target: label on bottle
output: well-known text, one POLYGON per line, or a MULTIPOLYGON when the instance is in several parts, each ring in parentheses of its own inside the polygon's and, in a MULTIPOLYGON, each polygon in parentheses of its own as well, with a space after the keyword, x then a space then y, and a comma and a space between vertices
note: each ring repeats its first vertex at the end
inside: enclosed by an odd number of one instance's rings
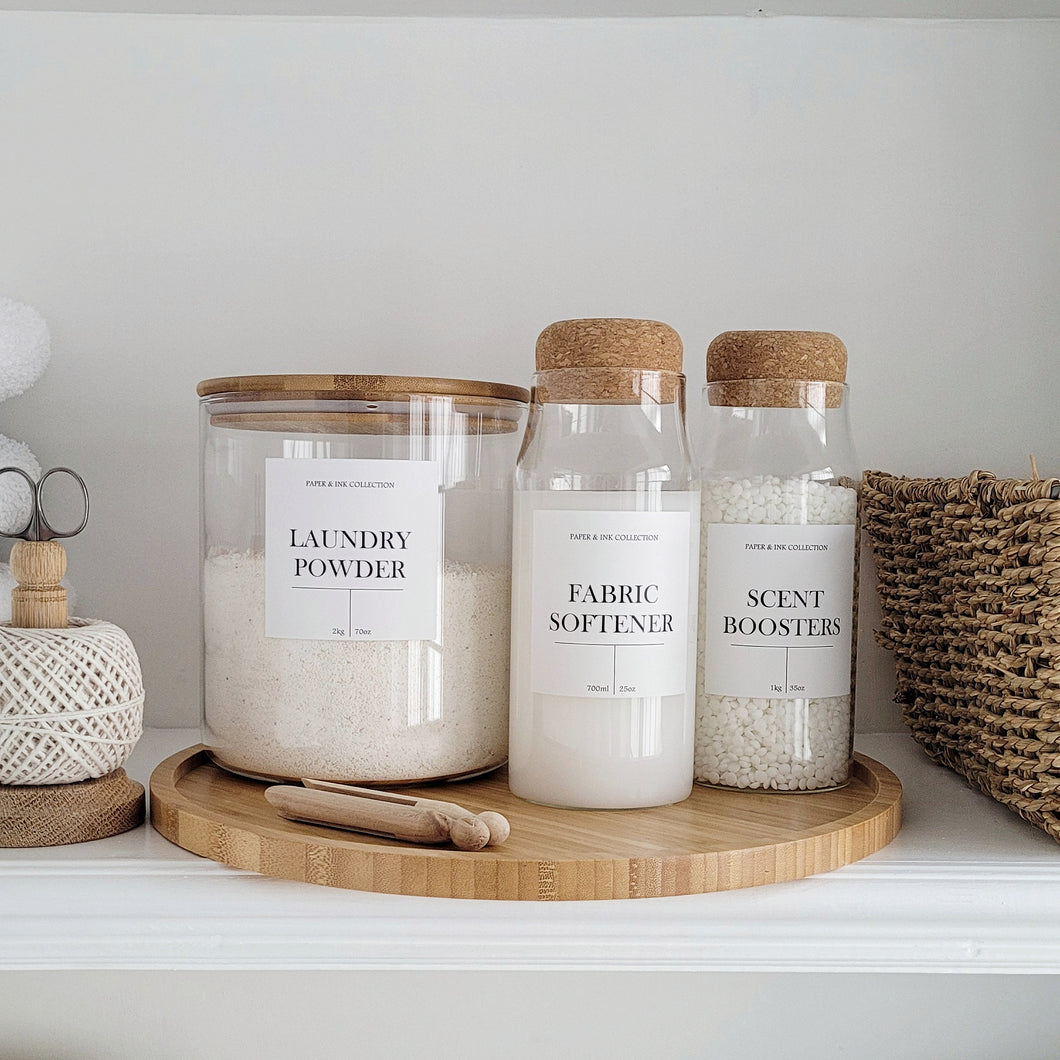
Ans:
POLYGON ((531 683, 533 692, 574 697, 641 697, 677 695, 686 693, 690 628, 689 593, 691 515, 687 512, 534 510, 531 553, 531 683))
POLYGON ((439 464, 431 461, 283 458, 265 460, 265 632, 267 637, 327 640, 434 640, 438 637, 443 505, 439 464))
POLYGON ((855 530, 853 525, 720 524, 706 525, 704 626, 699 635, 705 646, 705 689, 708 694, 752 698, 821 698, 850 694, 855 530))

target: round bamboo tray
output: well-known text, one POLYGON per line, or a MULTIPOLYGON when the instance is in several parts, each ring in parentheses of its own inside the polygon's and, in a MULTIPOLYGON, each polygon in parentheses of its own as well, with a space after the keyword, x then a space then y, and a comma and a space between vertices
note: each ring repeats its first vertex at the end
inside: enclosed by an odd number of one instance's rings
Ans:
POLYGON ((473 852, 440 847, 425 847, 290 821, 279 817, 263 796, 268 784, 233 775, 214 765, 200 745, 175 754, 156 767, 150 782, 152 824, 164 837, 195 854, 238 868, 280 878, 355 890, 434 897, 512 900, 585 900, 654 897, 712 892, 793 880, 847 865, 882 848, 896 836, 901 822, 901 784, 890 770, 869 758, 856 754, 852 782, 840 790, 800 794, 738 792, 695 787, 689 800, 669 807, 618 811, 560 810, 527 802, 509 793, 504 770, 472 781, 401 789, 403 793, 456 802, 476 812, 495 809, 510 819, 512 832, 506 844, 473 852))

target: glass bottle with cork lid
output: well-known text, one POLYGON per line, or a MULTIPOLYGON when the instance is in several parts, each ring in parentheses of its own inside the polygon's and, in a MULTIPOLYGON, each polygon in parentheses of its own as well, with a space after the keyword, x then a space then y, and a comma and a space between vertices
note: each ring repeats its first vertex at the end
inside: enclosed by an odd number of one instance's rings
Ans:
POLYGON ((695 775, 698 782, 739 789, 805 791, 836 788, 848 782, 852 756, 857 604, 857 488, 860 474, 848 424, 847 349, 834 334, 806 331, 732 331, 717 336, 709 346, 698 457, 703 474, 695 775))
POLYGON ((699 491, 685 425, 681 339, 671 327, 657 321, 608 318, 558 321, 538 336, 531 410, 515 476, 509 782, 516 796, 563 807, 620 808, 670 804, 688 797, 692 787, 699 491))

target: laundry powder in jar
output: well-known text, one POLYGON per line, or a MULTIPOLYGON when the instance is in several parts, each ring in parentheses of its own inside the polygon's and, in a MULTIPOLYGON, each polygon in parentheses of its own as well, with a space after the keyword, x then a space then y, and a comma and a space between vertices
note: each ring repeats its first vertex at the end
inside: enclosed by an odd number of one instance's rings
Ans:
POLYGON ((741 789, 805 791, 833 788, 848 782, 851 763, 857 575, 857 472, 846 419, 846 349, 835 336, 813 332, 730 332, 716 338, 708 351, 703 430, 701 435, 702 503, 699 640, 694 774, 698 782, 741 789))
POLYGON ((508 667, 502 664, 510 632, 510 569, 448 562, 443 569, 441 642, 324 640, 268 638, 264 632, 265 571, 261 552, 211 554, 204 564, 205 687, 211 706, 205 736, 214 759, 231 770, 253 776, 344 780, 383 783, 438 776, 460 776, 479 770, 484 761, 503 762, 507 746, 508 667))

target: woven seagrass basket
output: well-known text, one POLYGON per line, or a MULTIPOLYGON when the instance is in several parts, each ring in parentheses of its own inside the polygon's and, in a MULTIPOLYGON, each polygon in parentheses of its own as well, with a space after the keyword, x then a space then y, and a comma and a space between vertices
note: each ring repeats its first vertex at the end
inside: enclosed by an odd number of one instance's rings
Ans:
POLYGON ((862 518, 876 562, 883 622, 876 641, 894 652, 897 674, 896 699, 913 736, 934 760, 951 768, 998 801, 1060 841, 1060 498, 1060 480, 1003 480, 979 470, 963 478, 914 479, 867 471, 862 488, 862 518))

